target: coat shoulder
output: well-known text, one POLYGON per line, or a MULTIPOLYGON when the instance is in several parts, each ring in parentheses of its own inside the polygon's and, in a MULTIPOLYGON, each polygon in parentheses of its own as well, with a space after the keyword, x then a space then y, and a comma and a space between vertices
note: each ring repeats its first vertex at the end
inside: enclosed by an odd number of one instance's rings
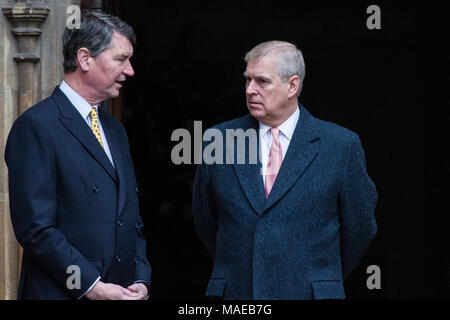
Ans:
POLYGON ((59 113, 57 109, 56 103, 54 101, 51 97, 47 97, 47 98, 32 106, 25 111, 18 117, 16 121, 20 121, 45 124, 46 122, 50 121, 56 117, 59 113))
POLYGON ((315 119, 317 132, 320 134, 321 139, 328 142, 332 143, 343 144, 347 144, 359 139, 357 134, 351 130, 335 123, 316 118, 315 119))
POLYGON ((244 129, 252 127, 253 123, 254 124, 258 122, 248 114, 247 115, 224 122, 218 124, 213 126, 212 129, 217 129, 221 131, 225 131, 227 129, 244 129))

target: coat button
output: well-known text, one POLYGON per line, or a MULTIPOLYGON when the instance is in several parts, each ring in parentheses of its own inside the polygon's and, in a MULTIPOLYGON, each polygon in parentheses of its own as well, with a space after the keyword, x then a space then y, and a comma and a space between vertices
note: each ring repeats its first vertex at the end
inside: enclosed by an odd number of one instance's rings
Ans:
POLYGON ((118 256, 117 255, 115 259, 117 263, 120 263, 121 262, 121 258, 118 256))
POLYGON ((138 188, 137 186, 135 189, 137 194, 138 192, 139 194, 138 188))
POLYGON ((92 190, 94 191, 92 192, 98 193, 99 192, 99 188, 97 186, 93 186, 92 190))
POLYGON ((137 265, 138 261, 138 259, 136 258, 134 258, 134 264, 137 265))
POLYGON ((119 220, 117 220, 117 224, 119 228, 120 227, 124 224, 119 220))

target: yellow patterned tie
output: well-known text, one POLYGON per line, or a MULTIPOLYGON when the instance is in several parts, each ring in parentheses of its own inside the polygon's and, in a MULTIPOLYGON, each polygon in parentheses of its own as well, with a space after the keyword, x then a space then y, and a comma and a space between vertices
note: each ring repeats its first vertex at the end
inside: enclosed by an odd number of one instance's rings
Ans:
POLYGON ((93 107, 91 113, 90 111, 89 115, 91 119, 91 129, 103 149, 104 147, 102 141, 100 132, 99 127, 99 120, 97 110, 95 107, 93 107))

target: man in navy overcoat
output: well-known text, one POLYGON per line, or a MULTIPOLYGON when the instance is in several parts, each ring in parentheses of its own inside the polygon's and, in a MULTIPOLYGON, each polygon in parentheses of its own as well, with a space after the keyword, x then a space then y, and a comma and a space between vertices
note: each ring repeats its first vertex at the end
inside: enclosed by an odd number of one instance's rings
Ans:
POLYGON ((126 133, 122 125, 99 106, 102 101, 117 96, 124 80, 135 73, 129 60, 133 53, 134 33, 131 27, 119 19, 101 12, 88 12, 82 16, 80 29, 66 29, 64 36, 64 81, 54 91, 51 96, 24 112, 15 122, 8 138, 5 154, 5 158, 9 171, 9 188, 11 217, 15 234, 23 249, 23 256, 18 295, 18 299, 79 299, 84 297, 90 299, 147 299, 151 276, 151 269, 147 257, 146 242, 142 232, 143 224, 139 214, 138 191, 126 133))
POLYGON ((206 291, 208 297, 230 299, 345 299, 343 281, 355 267, 373 239, 377 230, 374 212, 377 201, 376 189, 366 170, 364 153, 358 135, 338 125, 315 118, 297 101, 306 71, 301 53, 293 44, 279 41, 270 41, 258 45, 246 55, 247 68, 245 72, 248 115, 214 126, 226 137, 228 132, 257 132, 258 161, 251 163, 252 138, 243 148, 234 143, 230 154, 230 144, 226 143, 223 155, 231 154, 235 157, 231 164, 225 160, 210 164, 203 163, 197 167, 193 193, 193 211, 197 232, 213 260, 213 268, 206 291), (242 155, 247 160, 242 164, 235 159, 242 155))

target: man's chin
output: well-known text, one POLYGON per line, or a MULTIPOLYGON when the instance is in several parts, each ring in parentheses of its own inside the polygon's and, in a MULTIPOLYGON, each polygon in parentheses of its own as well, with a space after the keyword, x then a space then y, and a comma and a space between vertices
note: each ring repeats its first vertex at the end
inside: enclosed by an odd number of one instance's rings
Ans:
POLYGON ((250 115, 259 121, 265 117, 265 112, 262 110, 261 109, 257 109, 249 107, 249 111, 250 115))
POLYGON ((110 93, 109 98, 117 98, 119 96, 120 92, 117 88, 116 90, 114 90, 110 93))

